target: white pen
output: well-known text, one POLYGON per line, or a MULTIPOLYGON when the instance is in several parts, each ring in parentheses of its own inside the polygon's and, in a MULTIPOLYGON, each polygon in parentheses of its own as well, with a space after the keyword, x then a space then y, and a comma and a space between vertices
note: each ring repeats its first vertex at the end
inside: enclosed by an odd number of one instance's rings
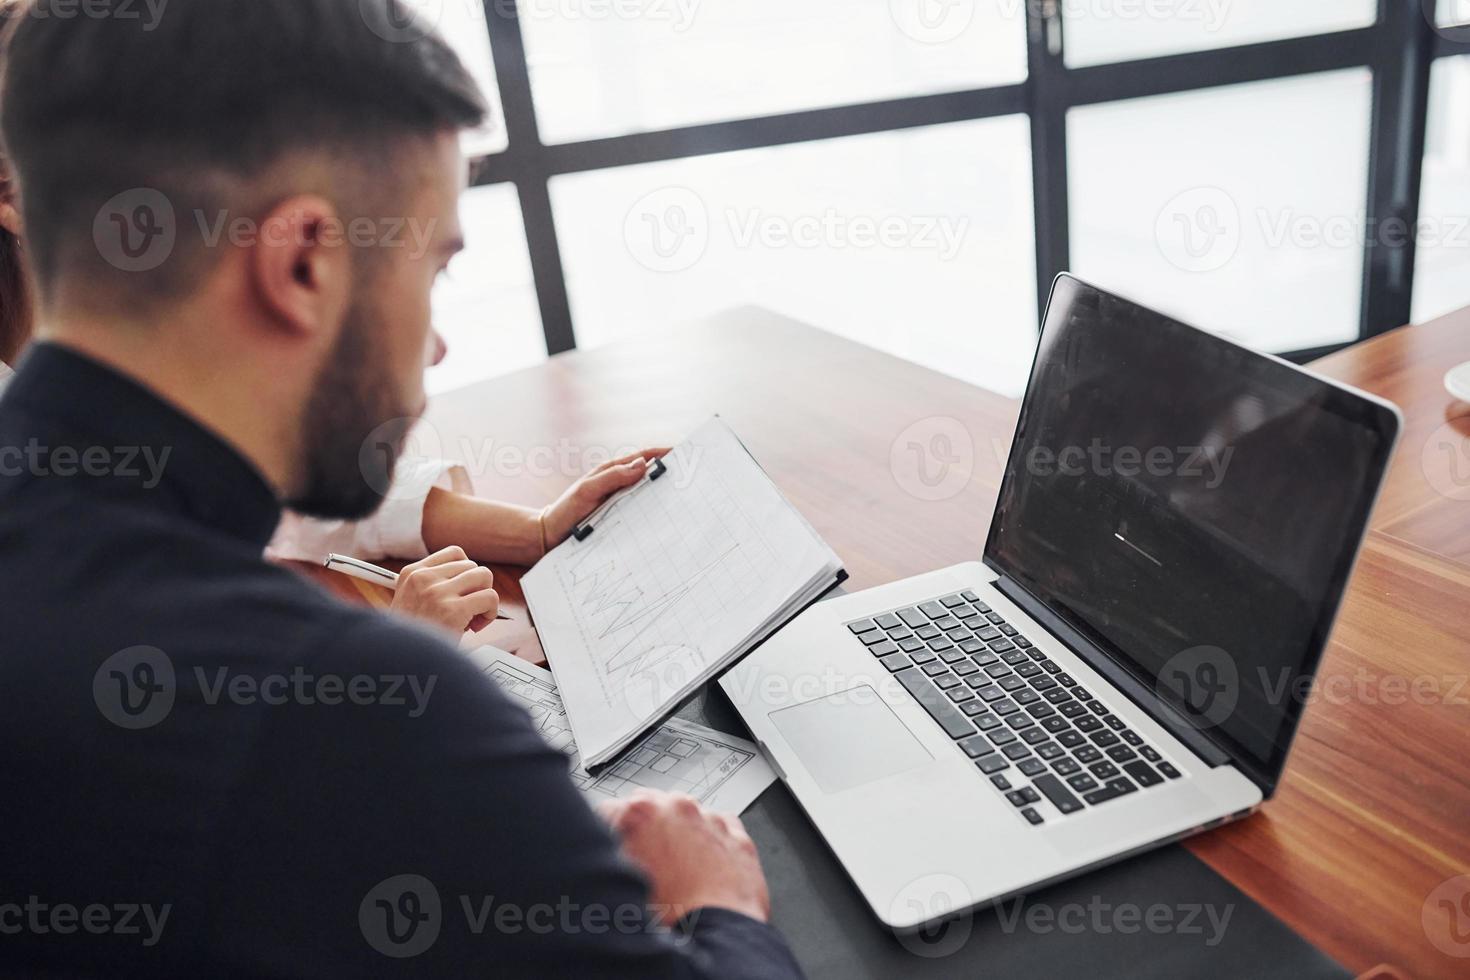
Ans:
MULTIPOLYGON (((394 590, 398 587, 399 575, 392 571, 356 558, 335 554, 329 554, 323 563, 325 568, 335 571, 394 590)), ((495 617, 500 620, 507 620, 511 618, 502 614, 495 617)))

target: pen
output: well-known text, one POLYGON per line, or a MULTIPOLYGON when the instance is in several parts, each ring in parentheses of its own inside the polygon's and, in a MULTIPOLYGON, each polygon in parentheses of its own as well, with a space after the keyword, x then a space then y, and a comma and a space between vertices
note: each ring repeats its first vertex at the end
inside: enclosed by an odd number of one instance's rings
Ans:
MULTIPOLYGON (((399 578, 397 573, 357 558, 335 554, 329 554, 323 563, 325 568, 385 587, 391 590, 397 590, 399 578)), ((511 618, 500 613, 496 618, 500 620, 507 620, 511 618)))

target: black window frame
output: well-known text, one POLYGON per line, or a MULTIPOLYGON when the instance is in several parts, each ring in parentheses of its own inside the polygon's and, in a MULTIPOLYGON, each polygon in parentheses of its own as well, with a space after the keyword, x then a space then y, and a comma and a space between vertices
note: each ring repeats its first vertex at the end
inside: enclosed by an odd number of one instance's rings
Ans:
MULTIPOLYGON (((1366 215, 1369 229, 1417 227, 1431 67, 1437 58, 1470 53, 1470 27, 1435 28, 1435 0, 1379 0, 1375 24, 1357 29, 1069 69, 1064 62, 1065 29, 1058 0, 1025 0, 1028 77, 1020 83, 768 115, 549 145, 540 140, 517 5, 511 0, 483 0, 508 145, 503 151, 476 158, 472 185, 513 184, 518 194, 547 349, 551 356, 577 348, 549 189, 552 177, 632 165, 1020 114, 1030 119, 1037 284, 1038 328, 1053 278, 1071 267, 1067 156, 1067 112, 1078 107, 1354 68, 1369 68, 1373 79, 1366 215)), ((1415 235, 1365 235, 1360 323, 1355 343, 1410 322, 1415 260, 1415 235)), ((1284 352, 1283 356, 1301 363, 1349 344, 1284 352)))

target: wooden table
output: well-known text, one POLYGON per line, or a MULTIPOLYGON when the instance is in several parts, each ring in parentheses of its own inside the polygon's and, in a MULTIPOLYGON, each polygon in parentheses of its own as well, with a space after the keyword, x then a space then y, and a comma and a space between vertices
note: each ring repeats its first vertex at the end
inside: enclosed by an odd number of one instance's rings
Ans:
MULTIPOLYGON (((1469 311, 1426 326, 1403 329, 1324 360, 1318 370, 1393 400, 1403 408, 1408 424, 1322 671, 1329 694, 1309 706, 1280 791, 1259 816, 1194 839, 1189 845, 1203 860, 1319 947, 1353 970, 1418 977, 1470 975, 1470 959, 1451 958, 1430 940, 1470 955, 1470 898, 1458 922, 1429 897, 1444 881, 1470 873, 1470 644, 1470 418, 1446 425, 1449 400, 1439 381, 1447 367, 1470 358, 1469 311)), ((727 418, 789 498, 844 558, 855 590, 980 556, 1017 412, 1016 402, 760 310, 749 309, 605 349, 581 352, 437 398, 426 421, 440 451, 467 463, 479 494, 540 506, 591 464, 627 448, 677 441, 714 412, 727 418)), ((521 611, 519 623, 497 625, 492 640, 534 659, 539 652, 521 611)), ((368 589, 338 578, 333 587, 360 596, 368 589)), ((516 610, 513 570, 499 569, 516 610)))

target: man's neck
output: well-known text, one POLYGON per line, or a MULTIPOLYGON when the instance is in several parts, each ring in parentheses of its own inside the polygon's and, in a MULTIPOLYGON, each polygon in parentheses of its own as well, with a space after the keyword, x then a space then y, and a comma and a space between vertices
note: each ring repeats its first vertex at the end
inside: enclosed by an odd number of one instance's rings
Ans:
POLYGON ((264 381, 258 386, 247 383, 239 370, 240 362, 218 354, 205 358, 192 355, 188 345, 168 342, 177 332, 157 325, 107 324, 91 317, 85 320, 59 318, 39 332, 37 339, 64 347, 100 363, 134 381, 220 438, 254 466, 281 500, 291 480, 291 463, 298 426, 284 418, 291 410, 281 397, 286 394, 264 381))

